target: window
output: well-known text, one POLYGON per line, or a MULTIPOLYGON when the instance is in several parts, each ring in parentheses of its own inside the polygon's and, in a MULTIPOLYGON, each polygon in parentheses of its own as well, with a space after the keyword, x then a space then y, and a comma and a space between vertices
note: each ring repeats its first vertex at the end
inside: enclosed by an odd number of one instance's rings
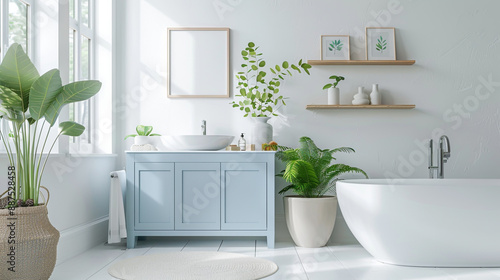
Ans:
MULTIPOLYGON (((69 82, 93 79, 94 59, 94 27, 92 23, 93 15, 93 0, 69 0, 69 40, 68 44, 69 50, 69 82)), ((69 145, 70 152, 75 153, 89 153, 93 152, 93 141, 92 137, 94 100, 93 99, 69 105, 69 119, 85 126, 87 130, 79 137, 71 137, 69 145)))
MULTIPOLYGON (((113 16, 114 12, 113 1, 77 0, 53 1, 18 0, 0 0, 0 59, 4 56, 7 49, 14 42, 21 44, 25 49, 38 69, 60 69, 63 84, 81 80, 96 79, 102 82, 101 90, 93 99, 62 108, 60 120, 72 120, 82 124, 87 128, 82 136, 72 139, 65 137, 60 137, 53 150, 62 153, 93 153, 108 154, 112 152, 112 116, 113 72, 113 16)), ((0 119, 0 129, 10 129, 4 121, 0 119)), ((2 151, 4 145, 0 145, 2 151)))
MULTIPOLYGON (((2 59, 10 45, 14 43, 19 43, 24 49, 26 53, 32 57, 31 29, 32 0, 0 0, 0 57, 2 59)), ((7 122, 0 120, 0 128, 4 131, 8 131, 9 129, 7 122)), ((0 151, 4 151, 6 149, 0 144, 0 151)))
POLYGON ((31 54, 31 14, 32 0, 0 0, 0 18, 1 22, 0 39, 0 57, 3 57, 9 46, 14 43, 18 43, 23 47, 27 54, 31 54))
POLYGON ((71 120, 79 123, 86 127, 84 134, 75 138, 60 138, 60 152, 79 155, 84 154, 110 154, 112 150, 112 125, 113 113, 112 109, 113 81, 113 17, 114 12, 113 1, 79 0, 58 1, 60 15, 58 24, 59 32, 59 66, 63 83, 92 79, 102 81, 102 87, 98 94, 90 100, 76 103, 64 108, 59 117, 63 120, 71 120))

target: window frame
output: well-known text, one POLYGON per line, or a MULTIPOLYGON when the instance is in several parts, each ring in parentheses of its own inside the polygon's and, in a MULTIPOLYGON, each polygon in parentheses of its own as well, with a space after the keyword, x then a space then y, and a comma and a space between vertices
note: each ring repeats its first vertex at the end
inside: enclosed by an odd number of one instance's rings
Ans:
MULTIPOLYGON (((69 34, 72 29, 74 33, 73 50, 73 81, 77 81, 84 80, 81 69, 82 49, 82 42, 84 37, 90 40, 88 52, 89 60, 89 71, 87 79, 95 79, 96 67, 96 34, 95 21, 96 15, 95 0, 88 0, 89 7, 88 26, 82 23, 82 16, 81 12, 82 0, 69 0, 67 5, 68 9, 62 12, 66 13, 65 17, 69 20, 66 27, 63 23, 62 28, 67 28, 67 37, 60 39, 64 43, 62 47, 67 47, 69 56, 69 34), (75 15, 76 19, 71 16, 69 1, 74 1, 75 15)), ((83 124, 86 128, 88 135, 88 139, 84 142, 81 137, 71 137, 68 141, 68 150, 70 154, 87 154, 95 152, 94 141, 94 130, 96 118, 95 113, 97 107, 95 97, 85 101, 88 105, 88 123, 83 124)), ((74 102, 73 109, 73 113, 78 112, 83 104, 74 102)), ((68 70, 70 70, 69 57, 67 57, 67 63, 68 70)), ((70 117, 68 109, 68 119, 72 118, 70 117)), ((80 120, 74 120, 78 122, 80 120)))

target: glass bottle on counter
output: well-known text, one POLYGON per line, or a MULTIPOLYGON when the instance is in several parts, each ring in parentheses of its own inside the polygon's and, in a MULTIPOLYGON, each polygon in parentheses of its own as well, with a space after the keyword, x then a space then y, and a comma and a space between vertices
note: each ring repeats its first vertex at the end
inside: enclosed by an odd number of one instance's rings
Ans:
POLYGON ((238 142, 238 145, 240 149, 240 151, 246 151, 246 141, 244 137, 244 133, 241 133, 241 137, 238 142))

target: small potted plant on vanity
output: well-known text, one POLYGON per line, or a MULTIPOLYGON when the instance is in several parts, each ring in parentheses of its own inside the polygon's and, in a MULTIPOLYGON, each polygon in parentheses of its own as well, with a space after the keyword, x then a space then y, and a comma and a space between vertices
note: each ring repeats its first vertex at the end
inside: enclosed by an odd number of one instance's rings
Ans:
POLYGON ((339 76, 333 75, 328 78, 334 80, 334 82, 326 84, 323 88, 323 90, 328 89, 328 105, 339 105, 340 103, 340 93, 339 88, 337 88, 338 83, 343 80, 345 80, 345 78, 341 76, 339 76))
POLYGON ((101 81, 79 81, 64 85, 62 83, 59 69, 53 69, 40 76, 39 72, 19 44, 14 43, 7 51, 0 66, 0 117, 8 122, 7 130, 0 130, 0 137, 5 149, 9 166, 5 174, 8 174, 7 191, 0 195, 0 261, 2 268, 0 272, 0 279, 49 279, 56 262, 57 245, 60 234, 49 222, 47 206, 49 199, 48 195, 39 200, 41 189, 49 190, 42 186, 42 179, 48 159, 57 140, 62 135, 77 137, 84 133, 85 127, 72 121, 63 121, 58 123, 59 133, 51 134, 63 106, 72 103, 89 99, 101 89, 101 81))
POLYGON ((149 145, 156 146, 157 142, 154 138, 150 137, 157 136, 161 136, 160 134, 152 133, 153 129, 153 126, 137 125, 136 130, 137 134, 130 134, 125 137, 124 140, 129 139, 127 138, 133 137, 134 139, 134 145, 141 146, 149 144, 149 145))
POLYGON ((267 123, 271 116, 277 116, 276 111, 280 106, 285 105, 285 98, 280 92, 281 82, 288 76, 292 77, 292 71, 299 73, 303 73, 310 74, 309 70, 311 66, 300 59, 297 64, 290 64, 286 61, 268 69, 273 75, 269 75, 265 68, 267 64, 265 60, 261 58, 262 54, 258 52, 259 47, 252 42, 249 42, 247 47, 240 52, 244 61, 240 66, 244 69, 237 73, 236 77, 238 81, 237 88, 240 91, 237 97, 241 97, 241 100, 231 102, 232 106, 238 109, 244 113, 244 117, 252 117, 255 123, 252 133, 256 147, 260 149, 263 143, 268 143, 272 140, 273 131, 271 125, 267 123))
POLYGON ((361 169, 343 164, 331 164, 334 153, 343 152, 347 153, 354 152, 353 148, 345 147, 330 149, 319 149, 309 137, 301 137, 299 141, 299 148, 294 149, 281 147, 275 156, 286 164, 286 169, 277 174, 290 184, 282 189, 279 193, 283 194, 290 190, 298 195, 284 196, 285 218, 290 234, 296 245, 309 248, 322 247, 327 243, 333 231, 337 208, 337 197, 332 195, 327 195, 328 192, 334 189, 339 175, 347 173, 359 173, 368 178, 367 174, 361 169))

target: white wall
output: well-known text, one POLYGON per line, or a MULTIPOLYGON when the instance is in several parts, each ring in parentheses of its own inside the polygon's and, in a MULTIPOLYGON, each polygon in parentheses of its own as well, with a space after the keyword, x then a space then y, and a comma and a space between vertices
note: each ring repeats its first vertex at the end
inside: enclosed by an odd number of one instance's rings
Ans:
MULTIPOLYGON (((500 136, 499 110, 500 76, 500 43, 497 12, 500 8, 499 1, 363 0, 342 1, 298 0, 209 0, 176 1, 172 0, 120 0, 118 44, 121 48, 119 55, 119 122, 118 133, 122 136, 133 132, 137 124, 153 125, 156 132, 164 134, 198 134, 201 119, 207 119, 209 134, 228 134, 238 136, 240 132, 250 132, 250 121, 228 104, 234 98, 224 99, 170 99, 166 98, 167 27, 231 27, 231 65, 233 73, 237 72, 242 61, 239 54, 250 40, 259 45, 268 64, 281 63, 284 59, 294 63, 300 59, 320 59, 320 35, 350 34, 351 38, 352 59, 364 59, 364 27, 379 24, 396 27, 397 58, 402 59, 416 59, 414 66, 313 66, 310 76, 295 76, 283 85, 282 92, 290 98, 281 118, 273 118, 275 140, 281 144, 295 147, 299 136, 308 135, 322 148, 349 146, 356 150, 356 154, 338 156, 339 162, 361 167, 373 178, 416 177, 423 178, 427 176, 427 159, 421 149, 421 143, 432 137, 436 140, 443 133, 450 137, 452 152, 445 171, 446 177, 469 177, 499 178, 496 162, 500 155, 498 144, 500 136), (416 104, 416 110, 305 110, 306 104, 326 104, 326 92, 321 89, 332 74, 344 75, 347 79, 341 83, 341 103, 348 104, 359 85, 369 89, 373 83, 378 83, 383 95, 383 102, 389 104, 416 104)), ((341 219, 337 224, 333 238, 335 242, 350 242, 354 240, 341 219)), ((281 197, 277 196, 277 218, 283 216, 281 197)), ((119 142, 122 151, 128 149, 132 142, 119 142)), ((277 188, 284 185, 277 178, 277 188)), ((232 88, 236 84, 232 75, 232 88)))

